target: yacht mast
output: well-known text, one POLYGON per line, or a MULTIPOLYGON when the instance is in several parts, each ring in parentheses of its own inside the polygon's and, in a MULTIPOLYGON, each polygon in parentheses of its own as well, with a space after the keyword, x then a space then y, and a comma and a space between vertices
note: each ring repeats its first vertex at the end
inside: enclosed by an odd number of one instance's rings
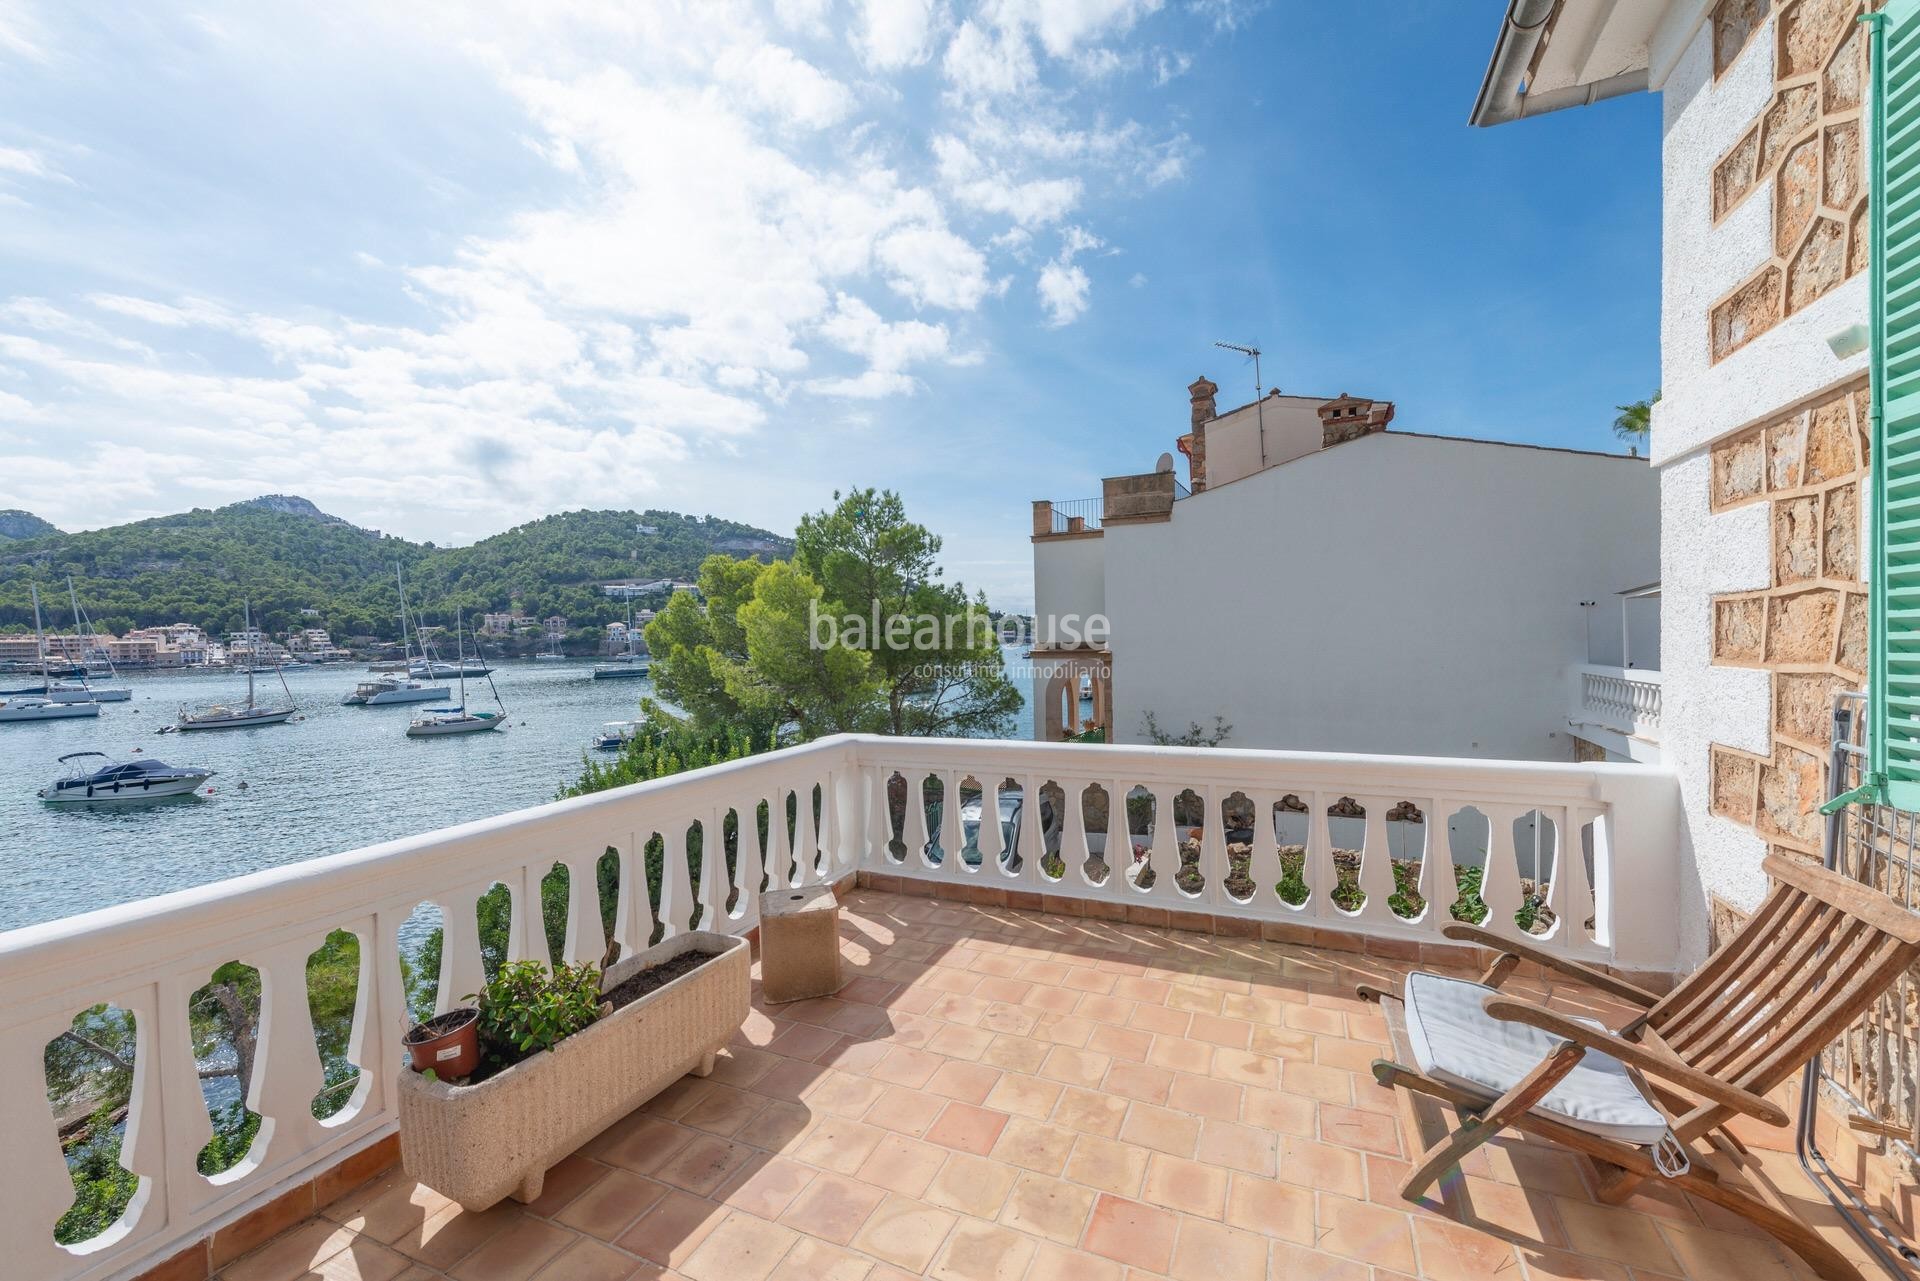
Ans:
POLYGON ((43 678, 43 692, 50 696, 52 691, 52 682, 50 674, 50 666, 47 657, 40 604, 37 592, 37 584, 30 583, 30 590, 35 618, 36 650, 43 678))
POLYGON ((246 707, 250 713, 255 706, 255 692, 254 667, 258 665, 259 650, 252 633, 250 618, 250 601, 243 601, 243 628, 249 650, 248 661, 246 665, 248 689, 246 707))
MULTIPOLYGON (((460 700, 462 712, 465 712, 466 697, 464 679, 465 668, 462 635, 462 612, 460 607, 456 607, 456 664, 459 674, 460 700)), ((428 670, 431 671, 431 663, 428 670)))

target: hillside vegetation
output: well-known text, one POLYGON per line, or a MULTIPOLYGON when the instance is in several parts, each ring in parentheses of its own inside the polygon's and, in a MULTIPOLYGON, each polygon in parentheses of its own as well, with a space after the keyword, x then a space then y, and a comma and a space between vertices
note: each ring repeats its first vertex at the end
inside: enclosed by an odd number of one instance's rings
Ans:
POLYGON ((243 601, 251 600, 255 623, 274 633, 305 625, 327 627, 337 639, 358 635, 394 638, 398 633, 395 562, 406 568, 410 604, 431 622, 450 622, 456 605, 469 615, 518 608, 535 619, 559 613, 576 629, 624 618, 626 605, 603 596, 598 584, 613 579, 694 578, 702 559, 714 551, 770 559, 790 554, 791 540, 736 522, 663 511, 573 511, 529 522, 464 548, 440 548, 355 527, 296 497, 273 495, 212 510, 203 509, 80 533, 50 533, 0 544, 0 631, 32 625, 28 583, 35 581, 58 623, 70 626, 64 578, 70 573, 96 626, 113 632, 182 620, 220 634, 240 627, 243 601))

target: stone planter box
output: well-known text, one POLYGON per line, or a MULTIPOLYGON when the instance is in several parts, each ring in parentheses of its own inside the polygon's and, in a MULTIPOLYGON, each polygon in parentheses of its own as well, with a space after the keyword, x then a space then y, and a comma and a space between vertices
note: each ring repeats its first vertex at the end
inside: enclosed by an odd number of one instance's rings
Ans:
POLYGON ((709 962, 612 1013, 555 1046, 475 1085, 455 1086, 406 1069, 399 1073, 399 1118, 402 1165, 408 1175, 472 1211, 485 1210, 508 1196, 524 1203, 539 1197, 548 1168, 689 1072, 704 1077, 749 1013, 749 946, 745 939, 695 930, 619 961, 603 978, 603 991, 612 989, 635 973, 690 949, 715 953, 709 962))

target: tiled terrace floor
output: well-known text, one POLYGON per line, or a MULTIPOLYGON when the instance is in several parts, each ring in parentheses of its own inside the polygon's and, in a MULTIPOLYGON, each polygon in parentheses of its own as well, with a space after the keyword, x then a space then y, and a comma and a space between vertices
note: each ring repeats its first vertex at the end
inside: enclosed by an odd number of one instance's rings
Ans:
MULTIPOLYGON (((965 1281, 1114 1281, 1136 1278, 1480 1281, 1484 1278, 1757 1280, 1809 1274, 1771 1242, 1715 1209, 1668 1193, 1616 1209, 1596 1204, 1575 1159, 1533 1143, 1502 1143, 1477 1152, 1439 1197, 1414 1207, 1397 1198, 1410 1148, 1391 1095, 1367 1071, 1385 1046, 1381 1014, 1351 996, 1355 981, 1397 976, 1405 967, 1356 955, 860 892, 847 896, 842 945, 854 978, 836 998, 756 1009, 711 1078, 684 1080, 555 1168, 538 1203, 468 1215, 394 1170, 226 1269, 223 1281, 284 1281, 291 1277, 578 1281, 684 1277, 697 1281, 880 1281, 921 1275, 965 1281)), ((1756 1150, 1756 1177, 1786 1192, 1837 1241, 1845 1236, 1785 1154, 1756 1150)), ((1618 1015, 1582 989, 1517 979, 1508 984, 1567 1008, 1618 1015)))

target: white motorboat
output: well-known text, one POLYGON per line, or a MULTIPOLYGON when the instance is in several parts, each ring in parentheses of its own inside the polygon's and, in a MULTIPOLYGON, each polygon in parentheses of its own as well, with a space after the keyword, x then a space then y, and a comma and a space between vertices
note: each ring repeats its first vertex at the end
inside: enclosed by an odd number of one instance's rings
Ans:
POLYGON ((90 698, 72 701, 57 700, 52 696, 55 688, 46 654, 44 627, 36 585, 29 583, 35 621, 36 653, 42 675, 41 690, 35 693, 9 695, 0 705, 0 724, 100 716, 100 704, 90 698))
POLYGON ((89 717, 98 717, 101 713, 100 704, 91 701, 75 703, 56 703, 37 695, 11 697, 0 702, 0 723, 6 723, 89 717))
POLYGON ((64 680, 53 683, 42 695, 50 701, 58 703, 98 703, 127 701, 131 699, 132 691, 128 688, 107 686, 95 687, 87 679, 76 681, 64 680))
MULTIPOLYGON (((194 708, 182 704, 173 730, 188 731, 245 728, 286 722, 294 716, 297 710, 282 674, 284 703, 262 703, 256 700, 255 672, 250 666, 247 670, 247 692, 245 702, 238 704, 215 704, 194 708)), ((250 632, 250 602, 242 606, 245 625, 250 632)))
POLYGON ((39 791, 38 795, 49 802, 102 804, 134 802, 191 794, 214 775, 214 771, 197 767, 178 767, 150 758, 121 762, 93 750, 59 756, 58 763, 70 765, 67 773, 39 791))
MULTIPOLYGON (((490 676, 486 678, 499 707, 494 712, 474 712, 467 709, 463 654, 460 654, 460 703, 454 706, 429 708, 409 723, 405 734, 410 737, 440 736, 492 731, 506 724, 506 714, 490 676)), ((456 647, 461 644, 462 618, 456 611, 456 647)))
POLYGON ((635 721, 612 721, 604 724, 591 741, 591 748, 600 751, 619 751, 638 734, 641 722, 635 721))
POLYGON ((477 678, 488 675, 492 668, 478 659, 456 664, 438 660, 426 661, 416 660, 408 668, 409 675, 417 679, 430 680, 449 680, 463 676, 477 678))
POLYGON ((374 679, 362 681, 342 700, 343 704, 373 706, 446 700, 451 691, 447 685, 435 683, 429 674, 434 666, 423 647, 420 659, 414 659, 402 568, 396 561, 396 584, 400 601, 400 623, 402 634, 403 656, 401 663, 389 666, 389 670, 374 679))

